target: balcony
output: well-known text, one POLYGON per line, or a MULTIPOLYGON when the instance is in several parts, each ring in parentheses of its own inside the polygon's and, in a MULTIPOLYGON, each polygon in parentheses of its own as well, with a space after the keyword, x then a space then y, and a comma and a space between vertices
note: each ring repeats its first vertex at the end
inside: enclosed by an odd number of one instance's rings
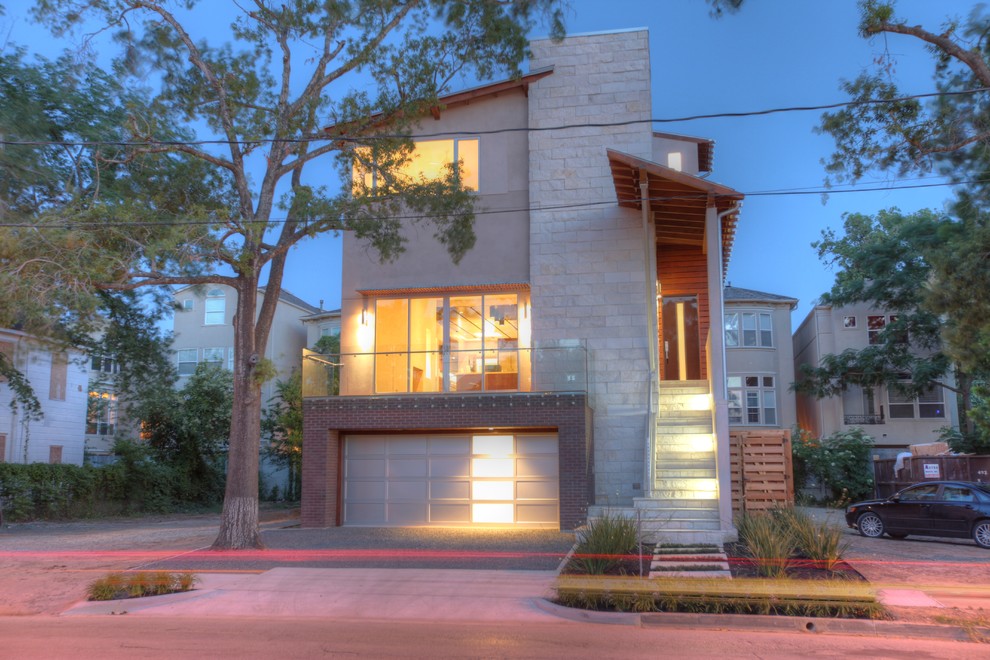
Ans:
POLYGON ((302 363, 303 398, 347 396, 444 394, 503 394, 519 392, 586 392, 588 388, 588 360, 586 347, 579 344, 567 345, 562 344, 552 347, 500 349, 323 354, 305 350, 302 363))
POLYGON ((857 414, 853 415, 847 414, 844 417, 844 425, 881 425, 885 423, 883 415, 879 414, 857 414))

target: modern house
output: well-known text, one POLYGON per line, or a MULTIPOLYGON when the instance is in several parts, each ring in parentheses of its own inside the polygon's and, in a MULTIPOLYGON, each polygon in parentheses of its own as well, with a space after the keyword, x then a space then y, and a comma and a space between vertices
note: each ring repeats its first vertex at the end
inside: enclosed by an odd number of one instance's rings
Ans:
POLYGON ((456 266, 433 239, 409 228, 407 250, 395 263, 379 264, 352 235, 344 235, 340 356, 305 356, 302 525, 485 526, 576 528, 607 509, 644 518, 646 528, 675 540, 722 540, 732 537, 723 307, 723 283, 742 195, 707 178, 713 159, 712 141, 654 132, 648 33, 644 29, 533 41, 529 74, 448 95, 420 124, 416 164, 427 175, 427 163, 461 162, 466 184, 477 191, 476 247, 456 266), (339 374, 339 397, 326 392, 329 372, 339 374))
MULTIPOLYGON (((190 374, 194 374, 199 363, 211 363, 231 370, 234 357, 234 339, 233 316, 236 309, 238 291, 226 285, 186 286, 172 293, 175 306, 172 348, 175 354, 180 388, 190 374)), ((276 379, 287 379, 293 371, 300 369, 300 354, 307 345, 307 331, 300 319, 321 312, 318 308, 283 290, 277 305, 264 357, 271 361, 276 370, 276 379)), ((262 469, 265 491, 277 484, 282 491, 287 476, 284 470, 275 470, 263 460, 262 469)), ((275 379, 262 384, 262 405, 266 406, 275 396, 275 379)), ((259 310, 265 288, 259 286, 259 310)))
POLYGON ((728 396, 728 423, 733 429, 742 427, 791 429, 797 422, 795 399, 790 387, 794 380, 794 362, 791 335, 791 312, 796 308, 798 301, 790 297, 727 285, 724 290, 726 365, 728 396))
MULTIPOLYGON (((940 428, 951 426, 959 428, 955 393, 942 387, 934 387, 920 397, 911 397, 884 386, 870 390, 851 385, 841 396, 819 399, 806 395, 797 395, 798 425, 816 437, 825 437, 835 432, 860 427, 873 437, 875 444, 874 454, 882 458, 892 458, 912 444, 936 442, 940 428)), ((896 316, 863 304, 836 308, 830 305, 821 305, 814 308, 793 335, 796 374, 800 375, 801 365, 819 366, 826 355, 839 354, 848 349, 860 350, 876 342, 879 334, 896 316)), ((906 373, 903 380, 910 380, 906 373)))
POLYGON ((34 419, 25 414, 22 405, 13 410, 10 405, 14 397, 8 382, 0 376, 0 461, 16 463, 64 463, 82 465, 84 456, 84 431, 86 422, 88 393, 84 354, 80 351, 59 346, 16 330, 0 329, 0 350, 27 379, 41 407, 41 419, 34 419))

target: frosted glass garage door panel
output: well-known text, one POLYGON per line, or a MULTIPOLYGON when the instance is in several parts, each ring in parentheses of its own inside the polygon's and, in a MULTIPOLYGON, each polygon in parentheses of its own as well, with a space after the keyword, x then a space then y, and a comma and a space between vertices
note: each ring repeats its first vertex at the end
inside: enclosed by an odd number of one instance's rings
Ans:
POLYGON ((518 477, 556 477, 558 474, 558 460, 556 456, 551 457, 522 457, 518 458, 516 468, 518 477))
POLYGON ((516 522, 528 524, 558 524, 558 505, 554 502, 545 504, 516 504, 516 522))
POLYGON ((434 478, 466 478, 470 476, 470 459, 467 456, 463 457, 443 457, 439 458, 435 457, 430 457, 430 476, 434 478))
POLYGON ((398 502, 392 501, 387 504, 388 514, 388 518, 387 522, 392 525, 422 525, 428 523, 428 507, 426 502, 398 502))
POLYGON ((385 510, 385 506, 384 502, 349 502, 345 505, 344 514, 344 522, 348 524, 366 525, 371 524, 382 524, 386 523, 385 510))
POLYGON ((346 455, 358 457, 363 456, 385 456, 386 444, 385 437, 381 436, 361 436, 348 439, 346 445, 346 455))
POLYGON ((422 480, 408 481, 398 481, 390 480, 388 483, 388 499, 393 501, 398 500, 408 500, 425 501, 427 498, 427 482, 422 480))
POLYGON ((470 442, 467 437, 455 436, 443 436, 430 439, 430 453, 434 455, 437 454, 457 454, 468 455, 470 447, 470 442))
POLYGON ((554 436, 518 436, 516 442, 516 453, 522 455, 545 454, 557 455, 557 438, 554 436))
POLYGON ((351 479, 384 478, 386 475, 386 463, 384 458, 374 459, 370 459, 348 458, 346 462, 346 478, 351 479))
POLYGON ((439 503, 433 502, 430 506, 430 522, 437 524, 461 524, 470 523, 470 505, 466 503, 462 504, 455 504, 439 503))
POLYGON ((345 499, 352 501, 384 501, 386 494, 386 485, 384 481, 378 480, 365 481, 351 480, 347 480, 345 487, 345 499))
POLYGON ((518 481, 516 485, 516 498, 522 500, 532 500, 536 499, 547 500, 556 500, 558 496, 558 483, 555 479, 554 481, 518 481))
POLYGON ((407 455, 424 455, 428 452, 429 439, 424 437, 406 437, 395 439, 387 443, 387 452, 390 456, 407 455))
POLYGON ((388 474, 389 478, 409 478, 411 477, 424 478, 428 476, 427 467, 428 464, 426 458, 402 458, 390 457, 388 461, 388 474))
POLYGON ((470 495, 470 482, 466 481, 439 481, 433 480, 430 484, 430 500, 451 499, 455 499, 468 500, 470 495))

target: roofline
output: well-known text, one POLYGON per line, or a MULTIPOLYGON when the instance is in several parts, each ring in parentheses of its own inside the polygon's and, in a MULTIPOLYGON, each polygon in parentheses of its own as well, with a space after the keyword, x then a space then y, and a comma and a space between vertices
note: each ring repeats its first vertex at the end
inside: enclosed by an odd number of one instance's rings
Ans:
POLYGON ((608 148, 607 153, 609 159, 614 159, 628 166, 642 169, 680 184, 695 188, 700 191, 739 201, 743 200, 745 195, 727 186, 713 182, 709 179, 696 176, 650 161, 623 152, 608 148))

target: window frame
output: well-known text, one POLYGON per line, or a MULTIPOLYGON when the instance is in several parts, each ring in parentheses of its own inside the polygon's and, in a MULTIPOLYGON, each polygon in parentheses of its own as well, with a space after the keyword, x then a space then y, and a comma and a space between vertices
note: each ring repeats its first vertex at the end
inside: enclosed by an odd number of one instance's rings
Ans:
POLYGON ((192 375, 195 371, 199 362, 198 349, 194 348, 189 348, 185 349, 176 349, 176 367, 179 376, 183 376, 192 375), (183 371, 183 365, 188 365, 193 364, 191 371, 183 371), (193 359, 191 360, 187 359, 183 360, 183 353, 187 358, 191 352, 193 359))
POLYGON ((224 325, 226 321, 226 293, 221 288, 215 288, 208 291, 205 298, 204 307, 204 325, 208 325, 212 326, 219 325, 224 325), (219 302, 219 309, 215 308, 219 302), (219 320, 216 318, 219 313, 219 320))
POLYGON ((780 425, 779 400, 777 393, 777 378, 775 374, 754 374, 731 374, 726 378, 728 406, 728 420, 730 425, 743 426, 766 426, 775 427, 780 425), (767 420, 772 415, 773 420, 767 420), (734 379, 739 383, 733 384, 734 379), (752 421, 755 414, 756 421, 752 421))
MULTIPOLYGON (((895 388, 887 387, 887 417, 892 420, 946 420, 945 388, 939 385, 933 385, 924 393, 918 396, 914 396, 899 393, 895 388), (938 412, 942 414, 928 414, 922 415, 923 410, 928 411, 934 408, 934 412, 938 412), (910 409, 910 415, 902 414, 910 409)), ((902 379, 901 382, 907 384, 912 381, 902 379)))
POLYGON ((752 309, 727 311, 724 316, 724 340, 726 348, 767 349, 775 349, 773 311, 764 309, 752 309))

